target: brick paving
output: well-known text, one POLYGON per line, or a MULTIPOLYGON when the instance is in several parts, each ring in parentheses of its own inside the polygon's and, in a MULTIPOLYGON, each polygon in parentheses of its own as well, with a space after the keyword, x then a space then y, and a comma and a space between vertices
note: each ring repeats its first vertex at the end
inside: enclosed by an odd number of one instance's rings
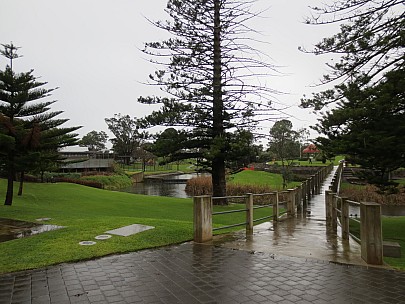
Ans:
POLYGON ((59 304, 68 303, 284 303, 405 303, 405 272, 359 266, 352 266, 285 256, 276 256, 266 253, 255 253, 210 245, 191 243, 102 258, 95 260, 66 264, 36 270, 0 275, 0 303, 55 303, 59 304))

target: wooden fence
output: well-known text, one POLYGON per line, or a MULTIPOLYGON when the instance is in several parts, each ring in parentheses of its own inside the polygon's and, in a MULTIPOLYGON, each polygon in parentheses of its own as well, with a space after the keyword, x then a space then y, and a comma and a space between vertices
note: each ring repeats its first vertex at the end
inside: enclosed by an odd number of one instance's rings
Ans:
POLYGON ((284 191, 277 191, 269 193, 257 194, 247 194, 243 196, 235 197, 230 196, 226 197, 198 196, 194 196, 194 241, 200 243, 212 240, 214 230, 223 229, 238 226, 246 226, 247 235, 253 233, 254 222, 265 219, 263 218, 254 220, 254 210, 260 208, 268 207, 273 209, 273 213, 272 217, 274 222, 278 221, 280 215, 279 208, 279 203, 285 203, 287 216, 295 216, 296 212, 306 205, 312 196, 320 193, 321 186, 326 177, 333 170, 333 164, 323 167, 314 174, 301 183, 298 187, 284 191), (236 223, 232 225, 222 227, 213 229, 212 222, 212 217, 219 214, 229 213, 246 212, 246 221, 242 223, 236 223), (229 200, 242 199, 245 203, 245 209, 235 210, 213 213, 213 201, 217 199, 225 199, 229 200), (254 205, 254 200, 259 197, 268 197, 270 203, 257 206, 254 205), (280 202, 280 197, 284 198, 280 202))
POLYGON ((343 163, 341 163, 336 171, 335 175, 329 188, 325 193, 326 222, 328 227, 336 234, 339 226, 341 227, 341 234, 343 240, 349 241, 350 237, 361 244, 361 258, 368 264, 380 265, 383 264, 383 243, 381 217, 381 205, 373 202, 357 202, 349 200, 348 198, 339 196, 340 183, 343 169, 343 163), (350 221, 357 222, 360 226, 360 238, 350 233, 350 221), (360 206, 360 218, 351 218, 349 214, 349 209, 350 205, 360 206))

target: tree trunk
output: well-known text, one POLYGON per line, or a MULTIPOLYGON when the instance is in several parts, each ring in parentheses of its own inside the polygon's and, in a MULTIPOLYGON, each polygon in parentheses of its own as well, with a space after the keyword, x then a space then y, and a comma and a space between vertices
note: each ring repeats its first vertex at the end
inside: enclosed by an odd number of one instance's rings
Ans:
MULTIPOLYGON (((212 144, 220 146, 213 150, 216 151, 212 161, 212 173, 213 195, 215 197, 222 197, 226 196, 225 162, 224 156, 225 150, 224 143, 225 145, 224 118, 224 109, 222 95, 222 65, 221 42, 221 29, 220 10, 221 0, 214 0, 214 32, 213 51, 214 55, 213 62, 214 60, 213 73, 213 139, 212 144)), ((228 201, 226 199, 214 200, 215 204, 225 205, 228 201)))
POLYGON ((6 196, 4 205, 8 205, 10 206, 12 205, 13 197, 13 184, 15 176, 14 167, 14 157, 13 155, 9 155, 8 159, 9 163, 8 168, 8 179, 6 196))
POLYGON ((24 171, 22 171, 21 173, 20 171, 20 176, 19 187, 18 196, 22 196, 23 191, 24 177, 24 171))

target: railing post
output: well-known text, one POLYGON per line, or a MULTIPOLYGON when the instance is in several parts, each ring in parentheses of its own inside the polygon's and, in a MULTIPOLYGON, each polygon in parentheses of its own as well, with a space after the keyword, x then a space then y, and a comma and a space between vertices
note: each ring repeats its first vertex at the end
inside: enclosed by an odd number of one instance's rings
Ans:
POLYGON ((201 243, 209 241, 213 239, 212 230, 212 196, 197 196, 193 198, 194 202, 194 242, 201 243))
POLYGON ((275 201, 273 203, 273 222, 277 222, 279 217, 279 194, 277 190, 275 193, 275 201))
POLYGON ((246 196, 245 200, 246 206, 246 235, 252 235, 253 233, 253 195, 252 193, 248 193, 246 196))
POLYGON ((360 215, 361 223, 360 227, 361 243, 361 255, 363 260, 368 264, 381 265, 383 264, 383 253, 382 236, 381 213, 381 205, 376 203, 370 202, 360 202, 360 215))
POLYGON ((307 189, 306 191, 307 184, 307 180, 305 180, 304 182, 303 180, 302 187, 302 195, 303 205, 306 206, 307 204, 307 189))
POLYGON ((332 220, 331 213, 331 197, 332 191, 330 190, 326 190, 325 193, 325 206, 326 224, 327 226, 331 226, 331 218, 332 220))
POLYGON ((307 178, 307 182, 306 191, 308 193, 306 193, 308 201, 310 200, 311 196, 311 179, 309 178, 307 178))
POLYGON ((287 215, 290 216, 295 216, 296 212, 295 211, 295 190, 293 189, 287 189, 288 193, 287 210, 287 215))
POLYGON ((331 223, 332 231, 335 233, 337 233, 337 202, 338 198, 336 195, 336 193, 333 193, 332 196, 331 213, 331 223))
POLYGON ((296 200, 297 212, 302 213, 303 208, 302 203, 302 185, 300 185, 295 189, 296 195, 296 200))
POLYGON ((349 205, 348 198, 346 197, 342 197, 341 200, 341 219, 342 235, 342 239, 345 240, 349 240, 349 205))

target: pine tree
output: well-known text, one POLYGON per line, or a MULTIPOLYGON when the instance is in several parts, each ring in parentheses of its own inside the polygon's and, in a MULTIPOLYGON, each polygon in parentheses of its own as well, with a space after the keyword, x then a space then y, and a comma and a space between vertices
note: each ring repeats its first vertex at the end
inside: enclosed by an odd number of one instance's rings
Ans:
MULTIPOLYGON (((33 74, 33 70, 23 73, 15 73, 13 69, 13 60, 19 57, 17 53, 18 48, 12 44, 3 45, 4 49, 0 52, 3 56, 10 60, 10 64, 6 66, 5 70, 0 70, 0 138, 6 143, 0 146, 0 151, 1 157, 4 163, 8 181, 5 201, 5 205, 11 205, 13 198, 13 184, 17 171, 22 172, 22 177, 27 170, 33 168, 39 156, 41 151, 47 151, 51 150, 55 152, 61 147, 76 143, 76 134, 71 133, 80 127, 62 128, 58 127, 66 122, 66 119, 55 119, 56 116, 62 113, 61 111, 49 112, 51 105, 57 101, 37 101, 50 96, 55 89, 48 89, 42 88, 47 82, 38 82, 33 74)), ((22 192, 22 183, 20 186, 20 192, 22 192)))
MULTIPOLYGON (((173 21, 159 22, 153 23, 159 28, 169 32, 170 38, 161 42, 146 43, 144 53, 158 58, 151 60, 163 67, 150 76, 152 84, 159 85, 167 95, 163 97, 140 97, 139 101, 146 104, 162 104, 161 109, 144 118, 144 126, 164 125, 170 127, 179 127, 189 135, 187 150, 199 153, 200 157, 206 159, 212 174, 213 196, 226 197, 225 169, 229 144, 227 133, 236 129, 253 129, 260 121, 273 118, 276 114, 271 101, 274 91, 261 85, 261 79, 269 76, 275 69, 272 65, 263 61, 264 55, 246 43, 253 42, 251 34, 255 32, 247 26, 251 19, 257 16, 252 10, 253 1, 223 0, 183 0, 185 1, 169 0, 166 9, 173 21)), ((226 204, 224 200, 216 200, 217 203, 226 204)))
MULTIPOLYGON (((336 81, 343 83, 352 82, 356 79, 368 79, 368 83, 364 83, 363 86, 380 82, 388 71, 402 69, 405 64, 405 8, 403 0, 349 0, 335 0, 330 4, 314 8, 314 15, 307 20, 307 24, 323 25, 333 23, 340 24, 340 32, 330 37, 324 39, 311 50, 307 51, 317 55, 326 54, 336 54, 340 56, 340 60, 335 60, 334 64, 327 65, 331 68, 331 72, 324 76, 323 83, 329 83, 336 81)), ((310 107, 317 111, 321 110, 324 106, 335 103, 343 97, 339 93, 339 87, 314 94, 313 98, 304 98, 301 103, 303 107, 310 107)))

